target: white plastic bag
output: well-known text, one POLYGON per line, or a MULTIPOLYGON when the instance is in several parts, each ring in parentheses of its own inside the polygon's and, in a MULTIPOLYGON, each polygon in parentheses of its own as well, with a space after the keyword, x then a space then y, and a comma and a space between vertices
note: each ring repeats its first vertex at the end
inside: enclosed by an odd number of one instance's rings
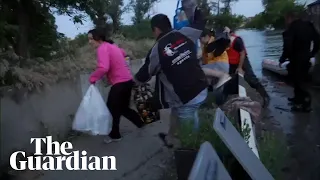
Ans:
POLYGON ((88 133, 92 135, 107 135, 111 132, 112 126, 112 116, 103 99, 99 91, 96 86, 92 85, 91 84, 82 100, 80 105, 77 111, 73 122, 72 129, 78 131, 88 133))

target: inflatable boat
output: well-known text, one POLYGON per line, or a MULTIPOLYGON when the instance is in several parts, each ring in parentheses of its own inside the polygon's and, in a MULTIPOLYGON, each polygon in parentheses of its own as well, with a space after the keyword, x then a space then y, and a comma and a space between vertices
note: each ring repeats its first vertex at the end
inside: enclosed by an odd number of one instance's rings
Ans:
MULTIPOLYGON (((279 67, 279 62, 274 60, 266 59, 264 59, 262 63, 262 68, 269 71, 273 72, 280 75, 286 76, 288 73, 286 67, 289 63, 289 61, 285 61, 287 62, 283 63, 281 67, 279 67)), ((315 64, 315 58, 311 58, 310 61, 312 65, 311 69, 310 67, 310 72, 312 72, 312 70, 315 64)))

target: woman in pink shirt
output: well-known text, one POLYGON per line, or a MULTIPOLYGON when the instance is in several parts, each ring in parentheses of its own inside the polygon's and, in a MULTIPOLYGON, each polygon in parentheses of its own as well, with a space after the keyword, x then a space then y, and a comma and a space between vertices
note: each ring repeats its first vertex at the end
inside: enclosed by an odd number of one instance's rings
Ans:
POLYGON ((88 38, 91 45, 97 49, 97 66, 96 70, 92 73, 89 80, 91 84, 95 84, 99 80, 106 76, 109 82, 112 86, 108 96, 107 105, 113 117, 113 125, 112 130, 108 138, 105 139, 105 142, 108 143, 121 140, 121 135, 119 129, 120 120, 121 114, 129 120, 139 128, 143 127, 145 125, 143 121, 137 112, 129 108, 130 101, 131 97, 131 92, 134 84, 132 75, 130 70, 125 61, 125 58, 122 51, 118 46, 114 44, 112 40, 108 40, 105 38, 104 31, 93 29, 88 32, 88 38))

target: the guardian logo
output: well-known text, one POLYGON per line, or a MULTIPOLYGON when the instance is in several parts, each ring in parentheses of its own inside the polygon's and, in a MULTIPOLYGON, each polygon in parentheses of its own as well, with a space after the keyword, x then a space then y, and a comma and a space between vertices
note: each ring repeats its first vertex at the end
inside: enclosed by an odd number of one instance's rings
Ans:
POLYGON ((45 138, 30 138, 30 144, 35 143, 35 151, 34 156, 30 156, 26 157, 26 153, 23 151, 17 151, 13 153, 10 157, 10 163, 11 167, 15 170, 65 170, 63 169, 70 170, 116 170, 116 157, 112 156, 105 156, 101 157, 95 156, 87 156, 87 151, 73 151, 73 146, 71 142, 66 142, 60 143, 56 141, 52 142, 52 136, 48 136, 45 138), (44 155, 41 147, 42 143, 46 144, 46 152, 44 155), (18 157, 22 157, 27 160, 18 160, 17 156, 18 157), (54 146, 54 151, 52 150, 54 146))

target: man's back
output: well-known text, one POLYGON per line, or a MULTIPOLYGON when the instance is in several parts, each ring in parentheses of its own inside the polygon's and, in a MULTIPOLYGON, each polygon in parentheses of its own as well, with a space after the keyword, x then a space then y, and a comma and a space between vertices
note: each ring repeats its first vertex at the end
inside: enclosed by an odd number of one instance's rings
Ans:
POLYGON ((155 47, 159 53, 159 61, 161 68, 159 75, 160 80, 163 84, 165 89, 168 91, 173 91, 172 97, 177 96, 180 98, 176 100, 180 100, 184 104, 192 99, 204 89, 207 87, 206 78, 199 64, 197 57, 197 53, 195 48, 195 42, 191 39, 183 34, 184 32, 184 27, 179 31, 174 30, 161 37, 158 41, 155 47))
POLYGON ((311 22, 302 20, 297 20, 293 22, 292 22, 287 31, 284 32, 284 38, 291 38, 292 47, 291 52, 291 58, 299 58, 303 57, 310 58, 311 54, 311 46, 312 42, 316 41, 317 37, 317 35, 313 26, 311 22))

